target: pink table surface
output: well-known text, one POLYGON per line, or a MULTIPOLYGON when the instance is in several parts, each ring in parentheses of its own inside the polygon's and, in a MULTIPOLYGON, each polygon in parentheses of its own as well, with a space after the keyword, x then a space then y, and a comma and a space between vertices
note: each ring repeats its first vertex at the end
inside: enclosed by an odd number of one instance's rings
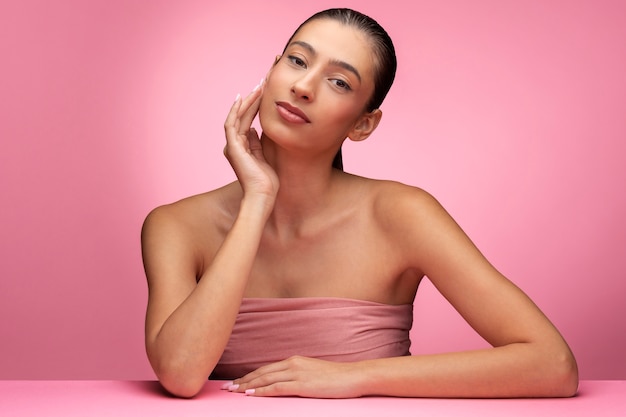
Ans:
POLYGON ((0 381, 0 417, 26 416, 67 416, 146 416, 150 417, 165 416, 270 416, 274 417, 287 416, 341 416, 345 417, 382 416, 522 416, 526 417, 551 416, 621 417, 626 416, 626 381, 582 381, 577 397, 565 399, 516 399, 498 400, 428 399, 376 397, 336 400, 296 398, 256 398, 220 390, 221 382, 209 381, 199 395, 192 400, 173 398, 164 393, 156 381, 8 381, 0 381))

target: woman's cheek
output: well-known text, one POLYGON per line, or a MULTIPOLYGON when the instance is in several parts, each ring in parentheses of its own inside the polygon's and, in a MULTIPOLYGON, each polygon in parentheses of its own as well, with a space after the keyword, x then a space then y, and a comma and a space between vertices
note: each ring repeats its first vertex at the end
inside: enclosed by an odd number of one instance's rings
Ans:
POLYGON ((269 103, 269 102, 264 95, 261 99, 261 102, 259 108, 258 116, 261 129, 265 130, 267 123, 268 109, 266 108, 269 103))

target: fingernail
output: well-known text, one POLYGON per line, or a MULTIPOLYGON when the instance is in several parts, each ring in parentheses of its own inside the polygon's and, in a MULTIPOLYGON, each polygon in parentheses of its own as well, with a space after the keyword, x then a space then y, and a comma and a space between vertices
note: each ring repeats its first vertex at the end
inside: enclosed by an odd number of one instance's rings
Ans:
POLYGON ((239 95, 238 93, 235 99, 235 102, 237 102, 241 97, 240 93, 239 95))
POLYGON ((260 88, 263 84, 264 82, 264 78, 262 78, 260 82, 254 87, 253 92, 254 92, 260 88))
POLYGON ((222 390, 226 390, 232 385, 234 384, 230 381, 229 382, 225 382, 221 387, 222 390))
POLYGON ((248 389, 245 391, 245 395, 254 395, 255 391, 255 389, 248 389))
POLYGON ((230 391, 234 391, 238 389, 239 388, 239 384, 230 384, 227 389, 230 391))

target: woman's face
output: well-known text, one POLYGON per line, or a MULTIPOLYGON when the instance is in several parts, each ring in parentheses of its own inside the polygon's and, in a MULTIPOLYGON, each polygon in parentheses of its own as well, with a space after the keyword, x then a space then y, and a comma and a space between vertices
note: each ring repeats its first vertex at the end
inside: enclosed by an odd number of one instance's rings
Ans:
POLYGON ((259 112, 260 122, 266 135, 281 146, 310 151, 334 153, 366 112, 366 107, 374 91, 374 62, 370 44, 365 34, 357 29, 329 19, 318 19, 308 23, 297 32, 283 54, 269 72, 259 112))

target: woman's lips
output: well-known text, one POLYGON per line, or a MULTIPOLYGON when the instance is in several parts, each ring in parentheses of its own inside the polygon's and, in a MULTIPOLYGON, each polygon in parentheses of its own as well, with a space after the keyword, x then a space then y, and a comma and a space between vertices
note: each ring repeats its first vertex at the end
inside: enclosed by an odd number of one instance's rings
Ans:
POLYGON ((287 121, 294 123, 310 123, 310 121, 304 112, 298 108, 286 102, 277 102, 276 104, 278 113, 281 117, 287 121))

